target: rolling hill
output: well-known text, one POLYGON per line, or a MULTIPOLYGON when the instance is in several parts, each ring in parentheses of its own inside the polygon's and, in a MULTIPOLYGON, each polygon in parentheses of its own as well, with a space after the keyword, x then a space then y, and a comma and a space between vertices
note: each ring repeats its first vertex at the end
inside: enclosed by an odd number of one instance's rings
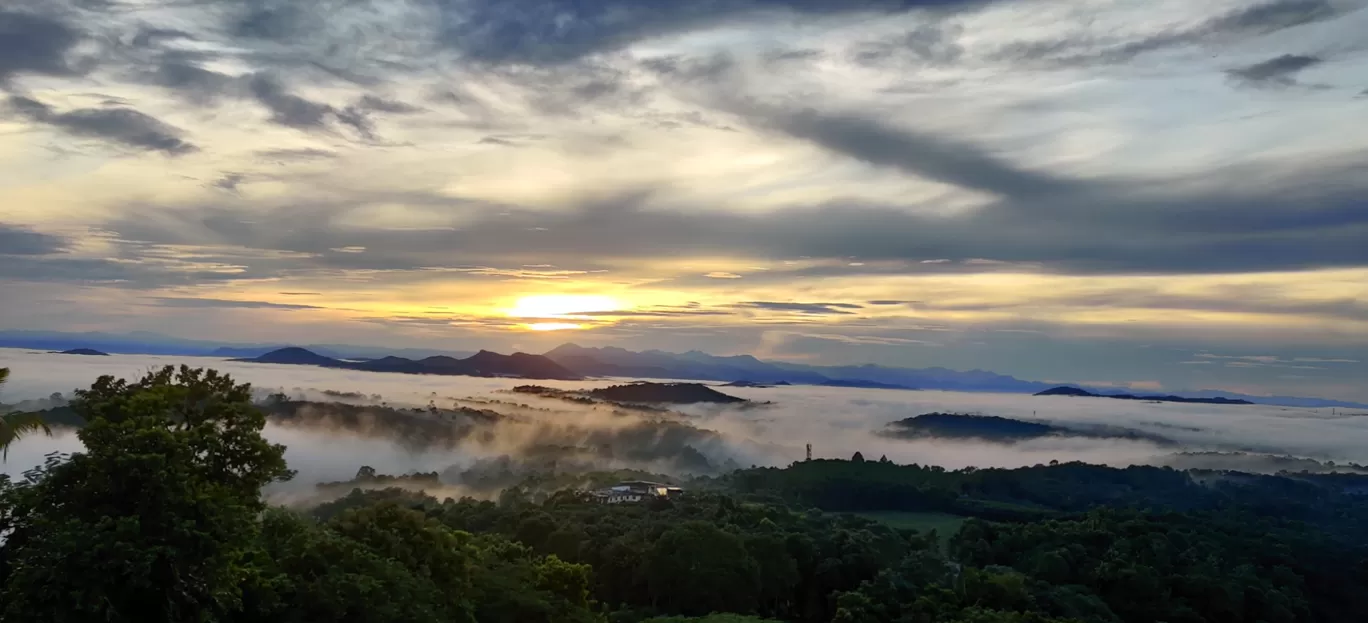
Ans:
POLYGON ((349 361, 327 357, 299 347, 286 347, 269 352, 257 357, 233 360, 241 362, 290 365, 306 365, 376 372, 491 377, 505 377, 558 380, 578 380, 582 377, 544 356, 522 353, 506 355, 483 350, 465 359, 443 356, 434 356, 417 360, 394 356, 362 361, 349 361))

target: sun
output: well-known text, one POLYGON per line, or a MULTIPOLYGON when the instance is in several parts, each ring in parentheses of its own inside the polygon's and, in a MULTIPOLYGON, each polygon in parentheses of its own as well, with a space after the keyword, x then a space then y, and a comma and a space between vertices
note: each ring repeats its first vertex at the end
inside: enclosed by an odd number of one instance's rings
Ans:
POLYGON ((595 313, 610 312, 622 310, 625 306, 613 297, 594 295, 532 295, 519 298, 511 309, 506 310, 509 317, 538 319, 544 321, 525 324, 524 328, 536 331, 551 331, 577 329, 583 328, 583 324, 568 321, 579 320, 592 320, 595 313))

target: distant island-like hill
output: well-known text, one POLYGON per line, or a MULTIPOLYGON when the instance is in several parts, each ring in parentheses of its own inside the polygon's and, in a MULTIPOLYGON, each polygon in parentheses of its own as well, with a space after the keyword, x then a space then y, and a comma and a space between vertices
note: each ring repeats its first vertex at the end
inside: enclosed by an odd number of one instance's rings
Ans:
POLYGON ((757 404, 745 399, 725 394, 705 385, 696 383, 672 383, 636 382, 589 390, 564 390, 532 385, 519 386, 511 389, 513 393, 528 394, 560 399, 583 404, 592 404, 600 402, 623 405, 638 404, 644 405, 657 404, 757 404))
POLYGON ((1079 423, 1065 426, 986 415, 933 412, 907 418, 890 423, 881 433, 886 436, 904 439, 923 439, 927 438, 961 440, 979 440, 1007 444, 1048 437, 1069 437, 1099 439, 1122 439, 1134 441, 1144 441, 1160 445, 1173 445, 1173 441, 1162 436, 1122 427, 1079 423))
POLYGON ((110 354, 89 348, 77 348, 73 349, 55 352, 53 354, 77 355, 88 356, 108 356, 110 354))
POLYGON ((269 352, 257 357, 232 360, 237 362, 294 365, 307 365, 365 371, 422 374, 562 380, 581 380, 580 376, 544 356, 519 353, 508 355, 484 351, 463 359, 444 356, 435 356, 416 360, 393 356, 361 361, 351 361, 327 357, 299 347, 286 347, 269 352))
POLYGON ((1144 395, 1122 394, 1101 394, 1070 386, 1060 386, 1036 393, 1035 396, 1058 396, 1110 398, 1115 399, 1145 401, 1185 403, 1231 405, 1249 405, 1254 403, 1248 400, 1219 397, 1207 398, 1191 398, 1172 395, 1144 395))
POLYGON ((945 439, 980 439, 1005 442, 1012 442, 1064 434, 1070 431, 1063 428, 1041 423, 1018 420, 994 416, 934 412, 911 417, 891 423, 887 431, 890 436, 905 438, 931 437, 945 439))
POLYGON ((743 403, 748 401, 741 398, 722 393, 705 385, 696 383, 633 383, 592 390, 587 392, 590 396, 605 400, 624 402, 691 404, 702 403, 725 404, 743 403))

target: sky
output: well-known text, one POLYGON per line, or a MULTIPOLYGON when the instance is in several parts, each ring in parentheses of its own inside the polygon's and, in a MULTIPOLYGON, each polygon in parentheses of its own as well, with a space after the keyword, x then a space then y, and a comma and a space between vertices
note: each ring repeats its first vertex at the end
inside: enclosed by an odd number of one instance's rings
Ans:
POLYGON ((637 0, 9 0, 0 14, 0 329, 143 331, 232 342, 338 343, 541 351, 563 342, 758 356, 794 362, 983 368, 1038 380, 1368 399, 1368 125, 1368 0, 712 0, 674 3, 637 0))

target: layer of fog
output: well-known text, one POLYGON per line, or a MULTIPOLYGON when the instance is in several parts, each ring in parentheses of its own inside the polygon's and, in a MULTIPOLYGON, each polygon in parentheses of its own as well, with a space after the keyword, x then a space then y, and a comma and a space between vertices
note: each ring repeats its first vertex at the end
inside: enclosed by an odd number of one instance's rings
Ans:
MULTIPOLYGON (((1368 417, 1351 417, 1325 409, 1134 402, 1107 399, 811 387, 718 388, 730 394, 775 404, 758 408, 682 407, 680 416, 614 414, 612 407, 593 407, 505 392, 521 380, 388 374, 294 366, 237 363, 213 358, 138 356, 85 357, 0 349, 0 366, 13 369, 0 401, 11 404, 87 386, 103 373, 133 379, 151 369, 169 364, 214 367, 252 384, 261 396, 276 391, 301 399, 368 404, 378 399, 392 406, 461 405, 498 411, 507 416, 479 440, 417 448, 350 431, 270 425, 265 435, 287 446, 287 460, 300 475, 280 491, 305 495, 315 483, 348 480, 365 464, 384 474, 439 471, 445 480, 454 471, 502 456, 518 457, 524 449, 562 434, 570 438, 667 417, 719 434, 700 443, 697 449, 716 466, 784 465, 803 458, 806 444, 812 444, 814 457, 847 458, 857 451, 872 459, 885 456, 896 462, 940 465, 950 469, 966 467, 1010 467, 1076 460, 1109 465, 1164 464, 1176 450, 1246 450, 1345 462, 1368 462, 1368 417), (1178 449, 1138 440, 1049 437, 1006 445, 962 441, 893 439, 878 434, 889 422, 933 411, 984 414, 1070 426, 1097 425, 1135 429, 1175 440, 1178 449)), ((0 470, 13 476, 41 463, 49 451, 79 451, 79 441, 69 433, 50 438, 35 435, 15 445, 0 470)), ((600 467, 668 471, 668 463, 613 461, 600 467)), ((598 380, 585 382, 537 382, 559 388, 599 387, 621 381, 598 380)))

